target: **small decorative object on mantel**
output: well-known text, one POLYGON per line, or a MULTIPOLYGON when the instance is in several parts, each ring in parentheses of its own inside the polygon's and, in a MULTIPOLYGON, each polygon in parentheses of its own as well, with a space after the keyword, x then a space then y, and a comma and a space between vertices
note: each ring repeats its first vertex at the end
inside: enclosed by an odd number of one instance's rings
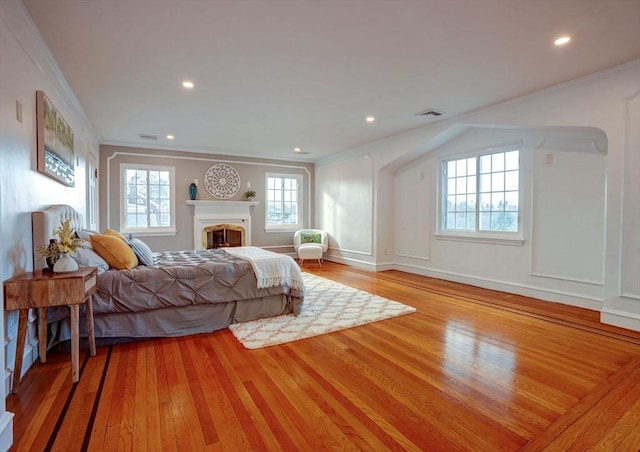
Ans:
POLYGON ((255 199, 256 193, 254 190, 249 190, 244 193, 246 200, 248 201, 252 201, 255 199))
POLYGON ((83 240, 74 236, 74 230, 71 226, 71 219, 61 221, 60 227, 52 232, 58 239, 51 239, 49 244, 45 245, 38 245, 37 250, 47 261, 48 266, 50 261, 54 262, 52 272, 69 272, 78 270, 78 265, 71 256, 75 252, 76 248, 82 244, 83 240))
POLYGON ((197 196, 197 179, 194 179, 192 183, 189 186, 189 196, 190 200, 195 200, 197 196))

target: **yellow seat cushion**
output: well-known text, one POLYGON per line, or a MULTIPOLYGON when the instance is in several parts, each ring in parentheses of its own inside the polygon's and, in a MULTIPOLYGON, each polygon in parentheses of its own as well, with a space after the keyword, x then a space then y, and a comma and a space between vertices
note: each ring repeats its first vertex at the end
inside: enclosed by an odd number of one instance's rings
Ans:
POLYGON ((112 236, 117 237, 126 243, 126 238, 124 235, 117 231, 113 230, 109 228, 106 228, 104 232, 104 235, 112 236))
POLYGON ((126 242, 114 235, 103 235, 95 234, 90 236, 90 241, 93 248, 111 267, 120 270, 133 268, 138 266, 139 262, 137 257, 131 248, 126 242))

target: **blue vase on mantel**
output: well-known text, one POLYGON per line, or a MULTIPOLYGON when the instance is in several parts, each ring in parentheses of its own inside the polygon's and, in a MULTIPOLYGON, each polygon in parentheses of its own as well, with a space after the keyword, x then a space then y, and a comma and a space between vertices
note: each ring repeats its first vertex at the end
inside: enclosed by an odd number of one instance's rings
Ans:
POLYGON ((189 186, 189 194, 190 200, 195 200, 197 196, 197 186, 196 184, 192 182, 189 186))

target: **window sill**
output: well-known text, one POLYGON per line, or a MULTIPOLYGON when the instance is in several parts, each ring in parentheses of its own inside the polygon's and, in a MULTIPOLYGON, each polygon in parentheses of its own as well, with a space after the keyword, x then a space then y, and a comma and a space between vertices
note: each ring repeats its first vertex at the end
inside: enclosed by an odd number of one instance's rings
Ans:
POLYGON ((295 227, 291 228, 265 228, 264 231, 266 233, 293 233, 300 229, 302 229, 302 227, 295 227))
POLYGON ((466 235, 440 232, 435 234, 435 239, 440 240, 459 241, 466 242, 485 243, 490 244, 514 246, 522 246, 524 243, 524 239, 518 235, 514 235, 505 237, 501 237, 486 235, 466 235))
POLYGON ((156 236, 175 236, 178 232, 174 229, 167 229, 159 231, 155 231, 144 229, 124 229, 120 231, 123 234, 131 234, 135 237, 156 236))

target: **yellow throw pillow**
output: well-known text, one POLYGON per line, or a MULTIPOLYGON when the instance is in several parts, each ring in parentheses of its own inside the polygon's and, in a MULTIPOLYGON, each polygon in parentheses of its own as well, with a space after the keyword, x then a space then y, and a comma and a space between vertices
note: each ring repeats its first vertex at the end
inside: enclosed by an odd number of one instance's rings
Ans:
POLYGON ((106 228, 104 232, 104 235, 117 237, 126 243, 126 238, 124 235, 117 231, 113 230, 109 228, 106 228))
POLYGON ((138 266, 139 262, 137 257, 129 245, 124 241, 114 235, 103 235, 95 234, 90 236, 90 241, 93 248, 111 267, 120 270, 133 268, 138 266))

